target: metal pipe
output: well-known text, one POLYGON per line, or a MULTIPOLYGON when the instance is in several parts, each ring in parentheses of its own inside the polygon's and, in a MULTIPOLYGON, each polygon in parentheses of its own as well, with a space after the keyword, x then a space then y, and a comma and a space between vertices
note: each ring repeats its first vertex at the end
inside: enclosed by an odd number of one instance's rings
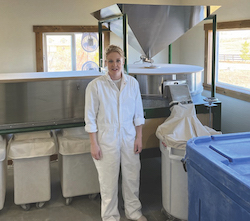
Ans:
POLYGON ((211 13, 210 6, 205 7, 207 8, 207 18, 211 13))
POLYGON ((98 22, 98 27, 99 41, 99 71, 101 71, 101 68, 103 67, 102 60, 103 62, 102 51, 103 50, 102 47, 103 43, 102 42, 102 22, 98 22))
POLYGON ((213 36, 212 53, 212 74, 211 78, 212 76, 211 87, 211 97, 215 97, 216 89, 215 77, 216 71, 216 43, 217 27, 217 22, 216 15, 214 15, 212 16, 213 22, 213 36))
POLYGON ((120 19, 124 16, 123 15, 119 15, 117 16, 113 16, 106 19, 103 19, 99 20, 99 22, 104 23, 109 23, 120 19))
POLYGON ((168 63, 171 64, 172 62, 172 45, 171 43, 168 47, 169 51, 168 58, 168 63))
POLYGON ((217 26, 217 22, 216 15, 212 14, 205 19, 212 19, 213 21, 213 30, 212 45, 212 65, 211 82, 211 97, 214 98, 215 98, 216 90, 216 82, 215 78, 216 70, 216 50, 217 44, 216 46, 217 26))
POLYGON ((128 60, 128 49, 127 51, 128 45, 128 19, 127 14, 124 14, 123 17, 123 47, 125 59, 124 64, 124 69, 127 74, 128 72, 128 68, 127 64, 128 60))

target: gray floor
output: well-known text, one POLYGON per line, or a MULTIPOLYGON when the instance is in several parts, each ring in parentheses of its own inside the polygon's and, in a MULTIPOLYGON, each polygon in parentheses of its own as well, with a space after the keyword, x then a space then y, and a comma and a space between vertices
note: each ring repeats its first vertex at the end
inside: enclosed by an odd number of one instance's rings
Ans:
MULTIPOLYGON (((74 197, 73 200, 69 206, 65 206, 65 199, 62 197, 60 183, 58 169, 58 162, 56 161, 51 162, 51 200, 45 204, 42 208, 38 209, 36 208, 35 204, 31 204, 31 207, 29 211, 24 211, 21 207, 14 204, 13 179, 13 167, 8 165, 7 187, 6 198, 4 207, 0 212, 0 220, 3 221, 68 221, 73 220, 80 221, 100 221, 100 198, 98 195, 94 200, 89 199, 89 196, 82 196, 74 197)), ((141 160, 142 167, 141 172, 141 177, 140 198, 143 206, 142 211, 149 221, 166 221, 167 217, 161 212, 162 207, 161 184, 161 160, 158 156, 154 158, 144 159, 141 160)), ((119 196, 119 207, 121 215, 121 221, 125 221, 127 220, 122 209, 122 204, 121 193, 119 196)))

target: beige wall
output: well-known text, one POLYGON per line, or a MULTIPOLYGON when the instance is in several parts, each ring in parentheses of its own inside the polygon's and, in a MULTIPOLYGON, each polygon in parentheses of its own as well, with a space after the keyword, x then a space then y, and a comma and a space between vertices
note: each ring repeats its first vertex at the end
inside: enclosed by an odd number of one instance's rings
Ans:
POLYGON ((189 5, 193 5, 197 4, 198 5, 218 5, 223 6, 216 12, 218 15, 218 20, 221 21, 225 21, 235 19, 240 20, 249 17, 249 13, 248 11, 250 3, 250 1, 248 0, 181 0, 180 3, 182 4, 189 5))
MULTIPOLYGON (((94 0, 91 1, 83 0, 0 0, 0 73, 21 72, 32 72, 36 70, 35 57, 35 36, 32 29, 33 25, 97 25, 97 21, 90 13, 118 2, 111 0, 104 0, 106 1, 94 0)), ((250 0, 155 0, 124 0, 118 3, 150 4, 182 4, 191 5, 195 4, 202 5, 223 5, 216 13, 219 21, 237 20, 246 19, 250 19, 249 9, 250 7, 250 0)), ((173 63, 183 63, 203 66, 204 58, 204 38, 203 23, 197 26, 189 31, 179 39, 173 43, 173 63)), ((223 108, 223 119, 222 126, 224 132, 250 131, 249 112, 249 103, 239 101, 221 96, 220 99, 226 104, 222 107, 231 107, 229 108, 223 108), (234 122, 231 118, 231 112, 240 114, 234 114, 234 122), (245 116, 244 119, 238 116, 245 116)), ((167 63, 168 50, 164 49, 160 54, 156 55, 154 59, 160 63, 167 63)), ((129 50, 129 64, 139 59, 140 54, 130 47, 129 50)), ((111 39, 113 43, 122 43, 114 34, 111 39)))
MULTIPOLYGON (((200 23, 195 27, 191 29, 180 38, 178 39, 178 43, 181 51, 180 56, 180 63, 199 65, 204 67, 204 34, 203 27, 205 23, 212 23, 212 20, 207 20, 200 23)), ((216 5, 222 5, 215 13, 217 16, 217 22, 250 19, 250 15, 249 11, 250 5, 250 0, 237 0, 239 1, 231 0, 182 0, 181 2, 186 5, 193 4, 201 4, 207 5, 205 4, 216 5)))
MULTIPOLYGON (((32 29, 33 25, 97 25, 97 21, 90 13, 105 7, 117 3, 113 0, 107 0, 103 1, 95 0, 90 1, 84 0, 45 0, 41 1, 27 0, 9 0, 7 1, 1 0, 0 15, 0 73, 17 72, 32 72, 36 70, 35 57, 35 36, 32 29)), ((190 5, 194 4, 207 5, 211 4, 223 6, 218 11, 218 21, 232 19, 244 19, 249 17, 249 12, 250 0, 239 0, 237 1, 231 0, 164 0, 123 0, 122 3, 153 4, 183 4, 190 5)), ((173 63, 180 63, 180 62, 193 64, 197 60, 199 65, 203 65, 201 55, 196 53, 190 56, 190 52, 196 48, 200 47, 200 52, 203 56, 203 37, 197 38, 195 30, 191 30, 185 35, 173 44, 173 63), (194 42, 194 39, 198 39, 198 42, 194 42)), ((134 49, 129 48, 129 63, 133 63, 140 56, 134 49)), ((158 54, 155 59, 160 63, 167 62, 167 48, 162 53, 158 54)), ((202 25, 198 34, 203 35, 202 25)))
MULTIPOLYGON (((38 0, 0 0, 0 59, 0 73, 19 72, 31 72, 36 71, 35 56, 35 36, 32 29, 33 25, 97 25, 97 21, 90 13, 105 7, 117 3, 113 0, 107 0, 103 1, 97 0, 38 0)), ((138 0, 134 1, 124 0, 123 3, 166 4, 172 4, 180 2, 175 0, 138 0)))
MULTIPOLYGON (((250 131, 250 102, 247 102, 228 97, 220 94, 216 94, 216 96, 222 103, 222 132, 224 133, 243 132, 250 131)), ((211 21, 204 21, 194 28, 190 30, 179 39, 178 39, 180 59, 180 63, 204 66, 204 35, 203 26, 205 22, 213 22, 211 21)), ((223 6, 218 10, 216 12, 218 22, 226 21, 239 20, 243 20, 250 19, 250 15, 249 11, 250 5, 250 0, 237 0, 239 1, 231 0, 218 1, 216 0, 212 1, 190 0, 182 0, 187 4, 202 4, 209 3, 217 5, 220 4, 223 6)), ((204 91, 203 95, 207 97, 211 97, 211 93, 208 91, 204 91)))

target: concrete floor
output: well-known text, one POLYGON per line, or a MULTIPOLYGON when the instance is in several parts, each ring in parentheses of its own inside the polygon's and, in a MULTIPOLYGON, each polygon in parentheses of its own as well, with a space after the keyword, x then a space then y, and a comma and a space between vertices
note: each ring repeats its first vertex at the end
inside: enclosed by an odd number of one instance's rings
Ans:
MULTIPOLYGON (((100 214, 100 198, 99 194, 95 199, 89 199, 89 196, 82 196, 74 197, 70 205, 66 206, 65 201, 61 193, 61 189, 59 177, 58 162, 54 160, 51 164, 51 200, 45 204, 41 209, 37 209, 35 204, 31 204, 30 210, 26 211, 21 208, 21 207, 14 204, 13 179, 13 167, 8 165, 7 188, 6 197, 4 207, 0 212, 0 220, 5 221, 68 221, 73 220, 80 221, 101 221, 100 214)), ((142 211, 149 221, 166 221, 167 219, 166 215, 161 212, 162 206, 161 183, 161 157, 156 157, 154 158, 142 159, 141 162, 142 167, 141 171, 141 175, 140 198, 143 206, 142 211)), ((122 209, 122 202, 121 191, 119 191, 119 207, 121 215, 121 221, 125 221, 127 220, 122 209)))

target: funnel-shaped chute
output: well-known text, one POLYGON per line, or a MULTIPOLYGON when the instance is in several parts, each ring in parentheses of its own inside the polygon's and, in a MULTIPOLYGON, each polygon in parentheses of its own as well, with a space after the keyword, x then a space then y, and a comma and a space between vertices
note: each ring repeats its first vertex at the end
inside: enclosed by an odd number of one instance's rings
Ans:
MULTIPOLYGON (((92 13, 93 16, 100 21, 104 21, 116 16, 127 14, 128 18, 128 44, 132 46, 136 50, 143 55, 145 55, 149 58, 151 58, 176 40, 191 28, 200 22, 211 14, 210 6, 190 6, 158 5, 149 5, 127 4, 115 4, 92 13)), ((106 25, 110 28, 110 30, 120 37, 123 38, 123 24, 122 20, 115 20, 106 25)))

